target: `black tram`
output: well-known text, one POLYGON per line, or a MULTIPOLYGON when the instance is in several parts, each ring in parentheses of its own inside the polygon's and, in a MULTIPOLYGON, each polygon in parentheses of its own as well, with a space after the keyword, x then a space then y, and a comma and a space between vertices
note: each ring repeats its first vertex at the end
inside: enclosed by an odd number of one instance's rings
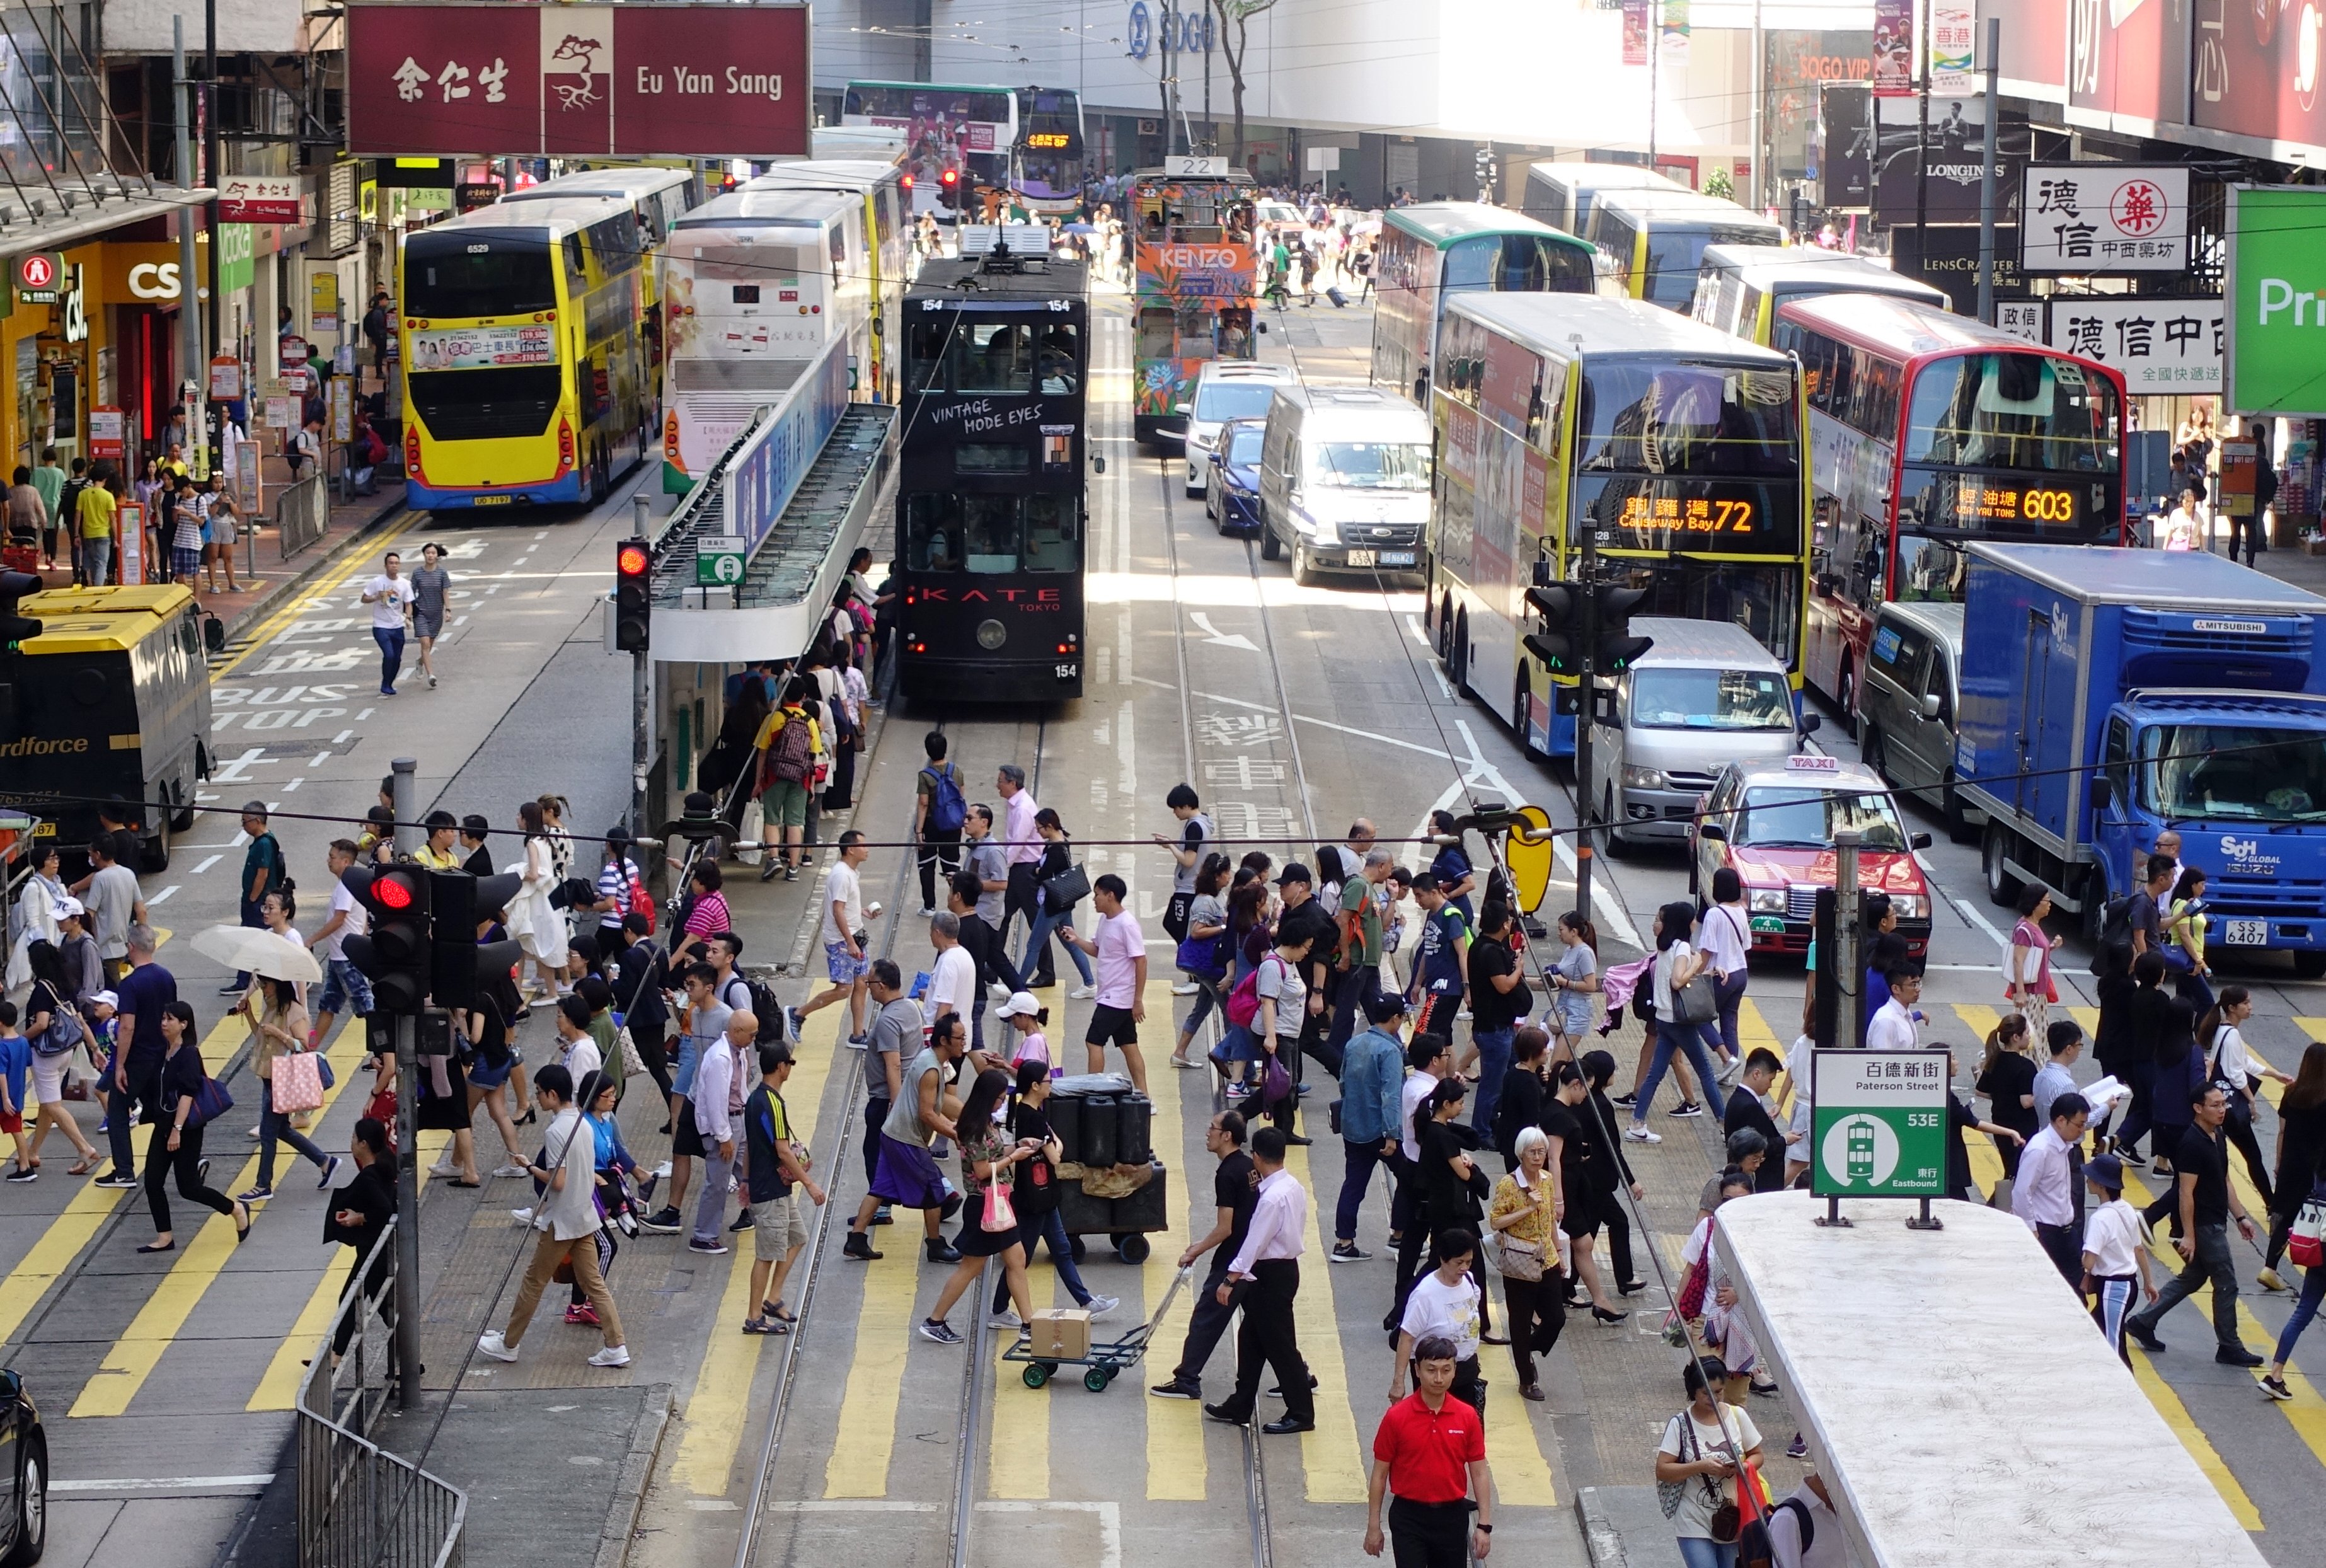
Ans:
POLYGON ((902 609, 898 622, 900 691, 908 697, 996 702, 1044 701, 1081 695, 1084 667, 1085 421, 1089 322, 1084 265, 1048 257, 1038 229, 964 229, 965 245, 994 244, 992 254, 928 263, 905 297, 906 378, 896 530, 902 609), (1032 245, 1034 254, 1010 254, 1009 247, 1032 245))

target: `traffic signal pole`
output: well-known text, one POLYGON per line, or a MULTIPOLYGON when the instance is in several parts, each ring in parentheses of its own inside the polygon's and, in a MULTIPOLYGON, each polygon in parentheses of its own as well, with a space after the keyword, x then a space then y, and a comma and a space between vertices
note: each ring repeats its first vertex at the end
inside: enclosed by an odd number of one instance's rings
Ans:
MULTIPOLYGON (((651 759, 651 717, 650 655, 645 645, 633 649, 633 733, 632 785, 628 827, 635 837, 647 832, 647 787, 651 759)), ((641 539, 649 538, 649 500, 643 490, 633 498, 634 518, 633 537, 641 539)))
POLYGON ((1577 909, 1585 922, 1591 921, 1592 876, 1597 845, 1592 724, 1598 658, 1599 623, 1596 586, 1598 579, 1596 527, 1592 518, 1582 518, 1580 571, 1583 586, 1579 608, 1581 628, 1575 759, 1578 831, 1576 846, 1577 873, 1577 909))
POLYGON ((395 1144, 397 1152, 396 1207, 397 1221, 395 1337, 399 1409, 409 1412, 417 1405, 422 1365, 420 1338, 422 1303, 420 1289, 418 1151, 416 1143, 417 1016, 399 1013, 392 1022, 397 1078, 395 1144))

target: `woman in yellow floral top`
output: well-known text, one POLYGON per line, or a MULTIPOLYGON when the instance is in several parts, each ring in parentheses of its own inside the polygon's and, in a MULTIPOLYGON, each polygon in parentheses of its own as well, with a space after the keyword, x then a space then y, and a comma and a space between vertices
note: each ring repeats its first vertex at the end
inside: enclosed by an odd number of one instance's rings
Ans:
POLYGON ((1497 1183, 1493 1195, 1488 1221, 1498 1240, 1494 1255, 1502 1270, 1510 1324, 1510 1344, 1523 1398, 1539 1402, 1545 1396, 1536 1379, 1535 1356, 1554 1347, 1563 1328, 1567 1286, 1558 1249, 1558 1218, 1563 1206, 1554 1173, 1548 1170, 1549 1139, 1539 1125, 1521 1128, 1514 1141, 1517 1167, 1497 1183))

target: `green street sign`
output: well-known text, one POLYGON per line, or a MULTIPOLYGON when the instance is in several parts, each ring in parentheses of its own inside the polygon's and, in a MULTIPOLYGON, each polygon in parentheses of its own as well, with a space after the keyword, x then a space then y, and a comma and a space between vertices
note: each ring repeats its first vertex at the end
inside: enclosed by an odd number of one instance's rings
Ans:
POLYGON ((733 586, 743 582, 746 568, 745 544, 741 537, 728 536, 706 537, 697 541, 695 586, 702 588, 733 586))
POLYGON ((2228 412, 2326 418, 2326 187, 2230 186, 2228 194, 2225 297, 2224 404, 2228 412))
POLYGON ((1816 1197, 1929 1198, 1945 1195, 1948 1055, 1944 1050, 1890 1051, 1822 1050, 1816 1052, 1812 1069, 1811 1190, 1816 1197))

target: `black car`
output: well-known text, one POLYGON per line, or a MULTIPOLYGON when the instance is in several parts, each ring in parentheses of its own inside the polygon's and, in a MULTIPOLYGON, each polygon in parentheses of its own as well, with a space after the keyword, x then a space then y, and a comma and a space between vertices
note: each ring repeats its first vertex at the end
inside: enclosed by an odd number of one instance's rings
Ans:
POLYGON ((0 1568, 18 1568, 39 1562, 45 1548, 49 1462, 42 1421, 19 1374, 13 1369, 0 1370, 0 1568))

